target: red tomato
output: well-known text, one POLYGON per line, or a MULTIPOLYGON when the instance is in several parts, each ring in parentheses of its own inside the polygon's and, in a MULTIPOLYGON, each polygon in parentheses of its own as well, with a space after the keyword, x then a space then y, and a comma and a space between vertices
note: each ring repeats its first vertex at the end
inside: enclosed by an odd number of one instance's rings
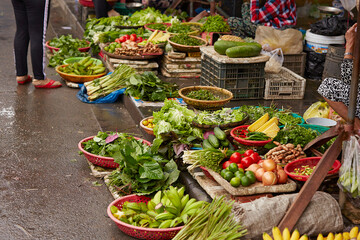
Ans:
POLYGON ((240 163, 237 164, 238 168, 240 168, 244 169, 244 166, 240 163))
POLYGON ((236 163, 240 163, 241 161, 241 154, 238 152, 234 152, 230 157, 229 161, 230 160, 232 162, 236 163))
POLYGON ((130 39, 130 35, 127 34, 123 36, 126 38, 124 39, 129 40, 130 39))
POLYGON ((118 37, 116 40, 115 38, 115 42, 120 43, 120 39, 118 37))
POLYGON ((229 161, 224 162, 222 166, 223 169, 225 169, 232 163, 229 159, 229 161))
POLYGON ((136 42, 137 38, 137 35, 135 34, 131 34, 129 38, 130 40, 136 42))
POLYGON ((252 158, 248 157, 245 157, 241 159, 241 164, 242 164, 244 168, 248 168, 253 162, 252 158))
POLYGON ((142 37, 138 37, 136 41, 138 43, 142 42, 143 41, 142 37))
POLYGON ((253 159, 254 163, 257 163, 261 158, 258 153, 255 152, 253 153, 249 156, 253 159))
POLYGON ((253 152, 254 154, 254 151, 250 149, 248 150, 246 150, 244 154, 244 156, 250 156, 253 152))
POLYGON ((121 36, 119 39, 120 42, 122 43, 126 41, 126 39, 127 41, 126 36, 121 36))

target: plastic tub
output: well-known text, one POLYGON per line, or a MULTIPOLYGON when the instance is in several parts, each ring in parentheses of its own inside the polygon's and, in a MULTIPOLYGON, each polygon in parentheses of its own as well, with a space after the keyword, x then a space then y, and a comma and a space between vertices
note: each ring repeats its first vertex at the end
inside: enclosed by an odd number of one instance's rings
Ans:
POLYGON ((345 43, 345 39, 344 35, 336 36, 328 36, 320 35, 312 33, 311 32, 310 30, 307 30, 305 38, 307 47, 318 53, 327 53, 329 45, 332 44, 343 44, 345 43))

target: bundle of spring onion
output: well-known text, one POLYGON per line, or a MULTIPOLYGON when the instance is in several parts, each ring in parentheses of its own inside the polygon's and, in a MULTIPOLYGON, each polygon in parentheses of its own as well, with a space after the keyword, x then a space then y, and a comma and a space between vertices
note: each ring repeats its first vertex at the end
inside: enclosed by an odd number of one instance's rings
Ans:
POLYGON ((192 164, 187 168, 192 169, 201 166, 209 168, 216 172, 220 172, 221 170, 220 163, 226 156, 226 155, 222 150, 216 149, 203 149, 201 150, 192 150, 184 151, 183 158, 183 162, 186 164, 192 164))
POLYGON ((193 216, 190 220, 180 231, 172 240, 196 240, 200 239, 213 240, 232 240, 239 239, 246 234, 247 230, 242 227, 239 223, 235 221, 231 212, 232 206, 234 201, 229 202, 224 200, 224 195, 218 198, 214 198, 210 204, 205 206, 200 209, 199 213, 193 216))
POLYGON ((137 71, 131 67, 125 64, 120 64, 115 70, 112 74, 101 77, 92 81, 86 82, 84 84, 86 88, 88 96, 88 100, 92 101, 98 98, 103 97, 113 92, 126 86, 126 81, 137 71))

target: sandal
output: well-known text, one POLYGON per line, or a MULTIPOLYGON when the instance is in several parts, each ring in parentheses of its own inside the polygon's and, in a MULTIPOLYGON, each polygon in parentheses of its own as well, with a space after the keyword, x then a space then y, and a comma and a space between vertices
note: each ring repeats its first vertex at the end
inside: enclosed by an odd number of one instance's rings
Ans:
POLYGON ((32 77, 29 75, 26 76, 28 77, 24 80, 17 80, 18 85, 23 85, 32 81, 32 77))
MULTIPOLYGON (((62 84, 60 82, 52 80, 48 80, 50 81, 48 83, 44 85, 38 84, 34 84, 34 87, 37 88, 49 88, 47 89, 54 88, 58 88, 62 86, 62 84), (58 83, 60 84, 57 84, 58 83)), ((39 82, 43 80, 34 80, 33 83, 35 82, 39 82)))

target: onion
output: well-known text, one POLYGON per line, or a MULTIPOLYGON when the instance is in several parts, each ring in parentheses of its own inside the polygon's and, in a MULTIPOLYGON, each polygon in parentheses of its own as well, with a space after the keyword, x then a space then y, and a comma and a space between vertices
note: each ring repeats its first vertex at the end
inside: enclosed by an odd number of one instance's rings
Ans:
POLYGON ((257 164, 261 167, 263 167, 263 164, 264 160, 259 160, 259 162, 257 164))
POLYGON ((266 159, 268 160, 264 160, 263 165, 264 170, 267 171, 272 171, 276 169, 276 165, 277 165, 274 160, 270 159, 266 159))
POLYGON ((276 169, 279 170, 283 170, 283 168, 279 165, 278 164, 276 169))
POLYGON ((285 171, 283 170, 279 170, 277 171, 278 179, 278 184, 283 184, 287 183, 288 176, 287 175, 285 171))
POLYGON ((262 181, 264 186, 268 186, 275 185, 277 182, 277 174, 271 171, 267 171, 263 174, 262 179, 262 181))
POLYGON ((262 182, 262 177, 265 172, 266 171, 262 168, 258 168, 256 172, 255 173, 255 174, 257 181, 262 182))
POLYGON ((255 173, 257 169, 262 168, 257 164, 252 164, 245 170, 247 171, 251 171, 255 173))

